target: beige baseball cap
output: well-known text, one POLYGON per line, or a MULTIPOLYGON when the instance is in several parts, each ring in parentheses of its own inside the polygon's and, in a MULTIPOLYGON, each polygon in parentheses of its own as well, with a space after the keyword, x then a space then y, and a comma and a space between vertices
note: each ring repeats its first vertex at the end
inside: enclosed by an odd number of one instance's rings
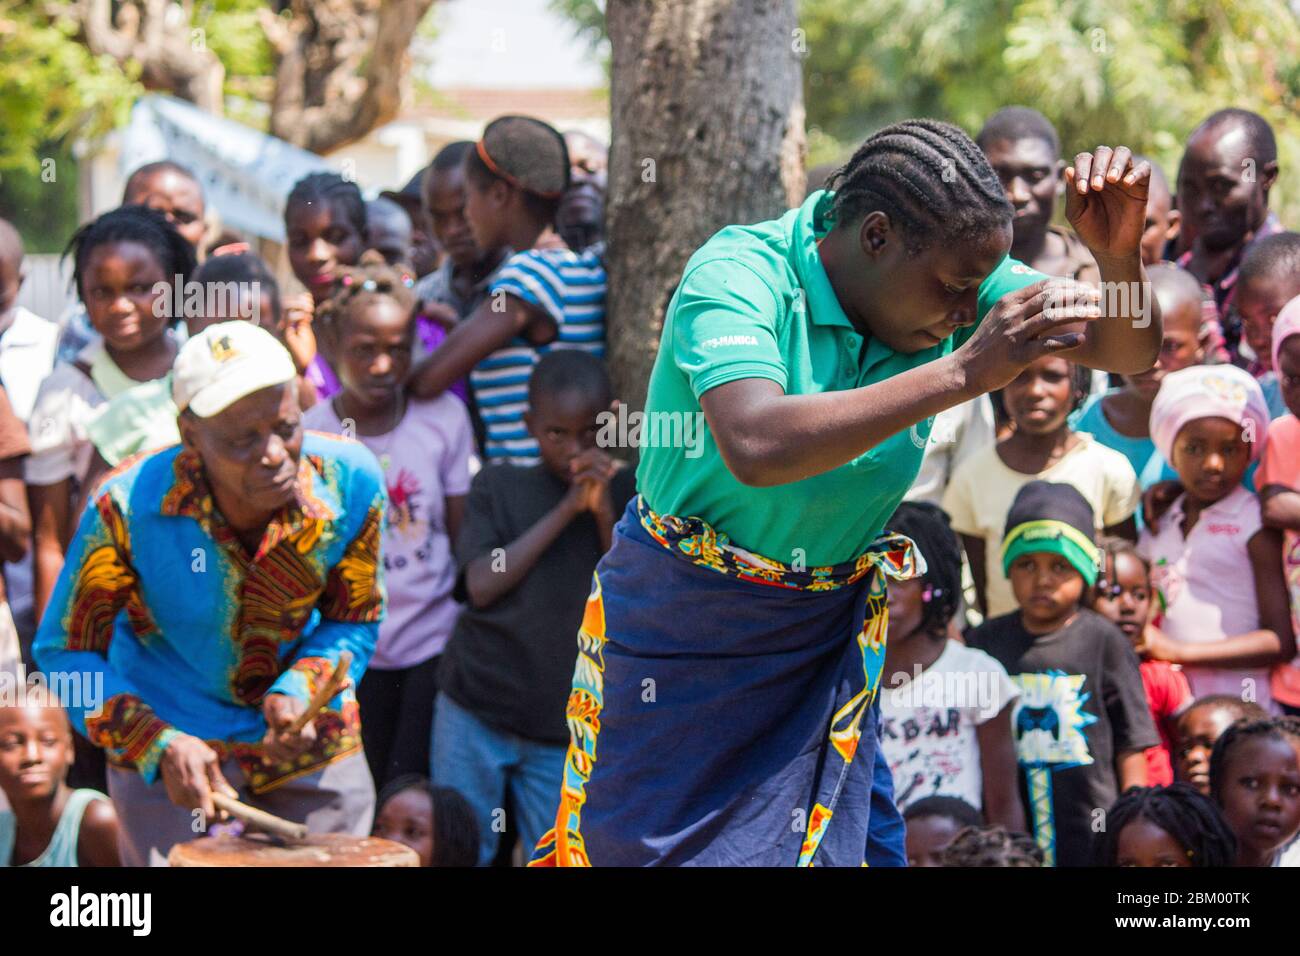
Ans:
POLYGON ((266 330, 246 321, 237 320, 212 325, 184 343, 173 366, 173 398, 178 410, 190 409, 198 417, 207 418, 219 413, 237 401, 259 390, 284 384, 294 379, 297 373, 292 358, 280 342, 266 330))

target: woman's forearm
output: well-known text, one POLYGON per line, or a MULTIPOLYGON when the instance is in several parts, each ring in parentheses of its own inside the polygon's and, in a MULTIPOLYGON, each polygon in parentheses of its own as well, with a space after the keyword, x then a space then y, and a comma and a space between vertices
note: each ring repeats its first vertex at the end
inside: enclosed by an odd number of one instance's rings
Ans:
POLYGON ((1129 375, 1141 373, 1153 367, 1158 357, 1163 337, 1160 311, 1139 255, 1115 259, 1096 257, 1101 279, 1103 317, 1090 326, 1085 343, 1077 349, 1065 353, 1066 357, 1095 369, 1129 375))
POLYGON ((763 379, 742 379, 710 389, 700 398, 701 406, 727 466, 742 484, 768 486, 793 482, 838 468, 894 435, 937 413, 974 397, 958 360, 950 355, 885 380, 852 390, 803 395, 785 395, 778 383, 763 379))

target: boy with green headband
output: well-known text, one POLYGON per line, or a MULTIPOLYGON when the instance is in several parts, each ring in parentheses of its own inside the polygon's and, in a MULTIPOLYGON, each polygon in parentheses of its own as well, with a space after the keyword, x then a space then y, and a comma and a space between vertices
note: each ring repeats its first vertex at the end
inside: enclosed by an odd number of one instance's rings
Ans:
POLYGON ((1022 791, 1035 837, 1049 865, 1088 866, 1092 836, 1104 822, 1103 812, 1127 787, 1146 785, 1144 749, 1159 743, 1145 700, 1137 658, 1121 631, 1102 616, 1081 605, 1086 590, 1095 584, 1099 569, 1092 508, 1084 497, 1071 485, 1034 481, 1022 487, 1009 510, 1001 558, 1020 610, 988 620, 969 634, 966 642, 998 659, 1022 693, 1013 704, 1012 725, 1022 777, 1022 791))

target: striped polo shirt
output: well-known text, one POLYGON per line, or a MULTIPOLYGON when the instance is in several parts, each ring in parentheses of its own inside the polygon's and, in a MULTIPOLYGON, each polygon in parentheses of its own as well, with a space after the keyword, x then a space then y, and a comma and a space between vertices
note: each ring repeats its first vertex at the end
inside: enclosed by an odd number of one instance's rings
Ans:
POLYGON ((530 375, 540 356, 555 348, 579 348, 604 357, 606 276, 602 260, 603 246, 598 244, 580 253, 567 250, 533 250, 512 255, 500 269, 489 287, 489 298, 505 292, 547 312, 558 328, 557 339, 545 346, 532 346, 520 336, 479 363, 469 377, 486 432, 484 452, 488 462, 506 461, 519 465, 535 464, 539 459, 537 442, 528 434, 524 421, 530 375))

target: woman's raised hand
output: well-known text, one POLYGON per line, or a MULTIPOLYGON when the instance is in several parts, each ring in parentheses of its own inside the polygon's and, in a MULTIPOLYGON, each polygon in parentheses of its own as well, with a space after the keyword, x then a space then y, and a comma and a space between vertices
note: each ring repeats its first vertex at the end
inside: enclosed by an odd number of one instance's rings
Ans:
POLYGON ((1090 152, 1076 154, 1073 165, 1065 169, 1066 217, 1074 231, 1097 259, 1119 259, 1138 255, 1140 240, 1144 230, 1151 166, 1145 160, 1135 163, 1129 148, 1122 146, 1113 148, 1103 145, 1090 152))
POLYGON ((955 354, 964 369, 968 388, 980 395, 1001 388, 1016 378, 1023 369, 1039 357, 1075 348, 1086 340, 1086 323, 1101 316, 1100 293, 1093 286, 1070 279, 1046 279, 1007 294, 994 305, 971 337, 955 354))

